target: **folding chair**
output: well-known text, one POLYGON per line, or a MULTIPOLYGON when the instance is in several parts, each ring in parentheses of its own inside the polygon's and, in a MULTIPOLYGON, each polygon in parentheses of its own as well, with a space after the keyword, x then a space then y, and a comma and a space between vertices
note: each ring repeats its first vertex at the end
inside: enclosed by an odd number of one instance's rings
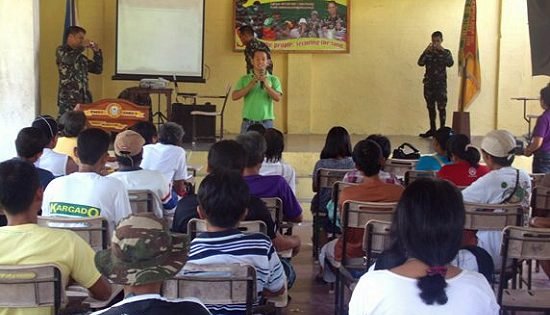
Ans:
MULTIPOLYGON (((321 168, 317 170, 315 176, 313 186, 315 192, 319 193, 324 190, 329 190, 332 197, 332 190, 335 183, 342 180, 347 172, 353 171, 353 169, 331 169, 321 168)), ((319 250, 321 246, 320 241, 320 235, 322 227, 324 223, 324 219, 328 215, 319 211, 324 205, 319 204, 319 205, 313 212, 313 249, 312 253, 314 258, 318 259, 319 250)))
POLYGON ((531 179, 532 184, 532 188, 536 188, 536 187, 541 185, 543 179, 546 174, 544 173, 531 173, 529 175, 531 179))
POLYGON ((363 249, 365 252, 366 265, 367 269, 374 263, 378 255, 388 248, 390 243, 390 235, 391 221, 369 220, 365 226, 365 231, 363 239, 363 249))
POLYGON ((325 265, 336 271, 335 296, 335 314, 344 314, 344 288, 347 287, 351 289, 357 282, 362 274, 368 270, 364 258, 354 258, 350 259, 346 257, 346 253, 348 240, 351 229, 364 229, 365 225, 371 220, 391 221, 397 202, 369 202, 345 201, 343 205, 342 240, 342 249, 343 253, 341 262, 336 267, 328 259, 325 265))
MULTIPOLYGON (((517 273, 521 260, 550 260, 550 229, 541 229, 524 227, 508 226, 503 231, 503 240, 501 252, 503 265, 510 258, 512 258, 513 264, 513 280, 519 275, 517 273)), ((503 311, 509 310, 514 311, 524 310, 525 311, 537 311, 548 312, 550 309, 550 290, 546 289, 535 290, 527 289, 517 289, 514 280, 511 288, 505 288, 506 282, 503 272, 501 273, 497 295, 497 301, 503 311)))
POLYGON ((531 200, 532 216, 546 217, 550 215, 550 187, 540 186, 540 185, 534 187, 532 196, 531 200))
MULTIPOLYGON (((267 236, 267 229, 266 224, 262 221, 257 220, 253 221, 240 221, 239 224, 238 229, 242 232, 246 234, 251 233, 261 233, 267 236)), ((188 222, 187 229, 188 234, 191 240, 195 238, 198 233, 207 232, 207 224, 206 220, 199 219, 197 218, 193 218, 188 222)))
POLYGON ((53 309, 53 314, 57 314, 62 304, 62 300, 64 293, 61 274, 57 266, 53 264, 40 264, 38 265, 0 265, 0 297, 0 308, 24 308, 49 307, 53 309))
POLYGON ((414 170, 418 161, 419 160, 415 160, 395 159, 391 158, 387 160, 384 167, 384 171, 388 172, 402 179, 407 171, 414 170))
POLYGON ((184 267, 181 273, 172 279, 164 281, 162 290, 163 296, 169 299, 174 299, 192 296, 202 301, 212 313, 220 310, 220 306, 225 305, 229 305, 242 304, 246 305, 246 315, 252 315, 257 301, 256 280, 256 272, 254 267, 249 265, 229 264, 222 264, 200 265, 187 263, 184 267))
POLYGON ((96 252, 107 248, 110 240, 108 238, 108 224, 105 218, 101 217, 80 218, 74 217, 46 216, 39 216, 37 222, 39 226, 54 228, 71 230, 77 234, 89 244, 96 252))
MULTIPOLYGON (((333 202, 334 206, 333 211, 334 211, 331 223, 334 232, 331 237, 332 238, 336 237, 337 223, 339 213, 338 208, 339 200, 342 190, 345 188, 357 185, 357 184, 352 183, 348 183, 340 181, 338 181, 334 183, 332 191, 332 195, 331 199, 333 202)), ((328 213, 326 214, 330 217, 328 213)))
POLYGON ((280 198, 276 197, 270 197, 268 198, 261 198, 269 212, 274 223, 279 231, 282 231, 283 219, 283 206, 282 201, 280 198))
POLYGON ((149 190, 128 190, 128 192, 132 213, 135 214, 150 212, 153 212, 154 207, 153 200, 153 192, 149 190))
MULTIPOLYGON (((521 226, 523 222, 523 209, 522 205, 518 203, 510 204, 489 204, 471 203, 465 202, 465 222, 464 229, 468 230, 491 231, 502 231, 507 226, 521 226)), ((506 273, 510 274, 511 270, 508 270, 509 265, 502 265, 499 270, 497 262, 495 262, 495 273, 506 273), (507 269, 502 270, 503 267, 507 269)), ((528 283, 531 283, 530 279, 531 277, 529 272, 528 278, 529 277, 528 283)))
POLYGON ((407 186, 414 181, 420 178, 436 178, 437 174, 437 172, 433 171, 423 171, 413 170, 409 170, 405 172, 404 179, 405 186, 407 186))

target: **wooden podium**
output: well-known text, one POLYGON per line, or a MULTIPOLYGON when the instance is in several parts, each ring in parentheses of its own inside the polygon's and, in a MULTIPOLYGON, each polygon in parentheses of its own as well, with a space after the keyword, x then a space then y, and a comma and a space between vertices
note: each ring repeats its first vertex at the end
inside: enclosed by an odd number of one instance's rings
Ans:
POLYGON ((88 120, 90 127, 102 129, 108 132, 120 132, 140 121, 149 121, 149 106, 140 106, 123 99, 104 99, 88 104, 78 104, 75 110, 83 111, 88 120))

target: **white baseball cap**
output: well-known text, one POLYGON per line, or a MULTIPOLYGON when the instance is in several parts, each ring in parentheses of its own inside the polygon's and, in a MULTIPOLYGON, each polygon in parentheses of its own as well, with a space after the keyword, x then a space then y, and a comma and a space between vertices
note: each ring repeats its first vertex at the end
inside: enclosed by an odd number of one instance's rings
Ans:
POLYGON ((509 132, 505 130, 493 130, 486 135, 483 139, 481 145, 481 149, 493 156, 497 157, 501 157, 508 158, 514 155, 514 151, 516 147, 516 141, 513 135, 509 132))

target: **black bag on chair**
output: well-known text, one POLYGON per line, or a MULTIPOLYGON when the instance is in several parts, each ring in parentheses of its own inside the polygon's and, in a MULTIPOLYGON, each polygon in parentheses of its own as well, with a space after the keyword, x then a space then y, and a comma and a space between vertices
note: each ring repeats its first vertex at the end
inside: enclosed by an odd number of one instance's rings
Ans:
POLYGON ((397 159, 415 160, 419 159, 421 155, 419 150, 417 149, 412 145, 408 143, 403 143, 397 148, 393 150, 392 158, 397 159), (413 151, 409 153, 405 152, 405 147, 409 147, 408 148, 413 151))

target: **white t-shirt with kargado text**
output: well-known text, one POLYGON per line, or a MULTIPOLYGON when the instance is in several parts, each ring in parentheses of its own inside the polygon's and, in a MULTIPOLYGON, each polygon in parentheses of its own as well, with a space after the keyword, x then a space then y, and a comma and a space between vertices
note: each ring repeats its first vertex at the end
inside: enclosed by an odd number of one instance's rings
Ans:
POLYGON ((387 270, 369 271, 362 276, 353 293, 349 306, 349 315, 400 315, 404 314, 413 315, 486 315, 499 314, 499 308, 494 294, 486 279, 480 273, 463 270, 456 276, 446 280, 447 286, 445 290, 448 300, 445 305, 426 305, 419 296, 421 292, 417 285, 417 279, 410 278, 399 275, 387 270))
POLYGON ((131 214, 131 209, 127 190, 122 182, 114 178, 102 176, 96 173, 90 172, 77 172, 69 175, 54 179, 47 187, 44 193, 42 208, 42 216, 49 216, 90 217, 102 216, 107 219, 109 226, 109 230, 113 231, 117 223, 125 217, 131 214))

